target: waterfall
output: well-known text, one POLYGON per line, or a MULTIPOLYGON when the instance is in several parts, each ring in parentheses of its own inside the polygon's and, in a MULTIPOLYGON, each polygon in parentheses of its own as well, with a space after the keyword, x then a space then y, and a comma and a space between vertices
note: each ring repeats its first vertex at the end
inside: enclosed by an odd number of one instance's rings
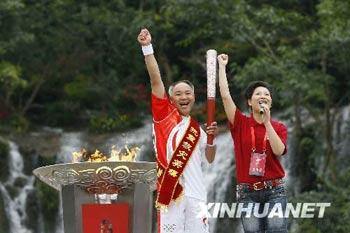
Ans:
POLYGON ((335 142, 336 140, 335 149, 339 152, 338 157, 339 155, 338 162, 339 160, 338 165, 337 165, 339 169, 344 170, 348 167, 350 163, 348 157, 349 153, 350 135, 350 105, 343 109, 343 111, 340 111, 337 118, 337 124, 334 128, 335 142))
POLYGON ((154 155, 150 155, 149 152, 151 152, 153 148, 152 139, 152 124, 149 120, 144 122, 144 126, 135 130, 129 131, 126 132, 121 134, 117 134, 113 136, 109 139, 106 142, 105 146, 107 147, 106 150, 110 150, 112 146, 116 146, 117 148, 121 148, 125 145, 134 146, 138 146, 140 149, 140 154, 137 160, 144 161, 154 161, 154 155))
MULTIPOLYGON (((226 198, 225 196, 228 189, 232 189, 232 195, 234 195, 233 190, 230 184, 232 180, 232 174, 234 170, 233 163, 234 158, 233 153, 233 145, 231 137, 230 132, 226 132, 217 136, 216 141, 217 147, 217 151, 215 159, 211 165, 205 167, 204 171, 206 184, 207 184, 208 196, 208 202, 224 202, 226 198)), ((211 233, 214 233, 216 228, 216 223, 217 219, 213 218, 209 221, 211 233)))
MULTIPOLYGON (((120 148, 127 144, 131 146, 137 145, 141 150, 139 160, 154 161, 152 138, 151 131, 151 120, 145 122, 143 127, 121 133, 98 135, 81 131, 75 132, 65 132, 61 130, 58 132, 48 132, 47 128, 43 130, 44 134, 38 133, 37 138, 41 137, 39 141, 47 143, 46 136, 50 133, 57 135, 60 141, 59 151, 53 153, 57 154, 56 163, 62 163, 71 162, 72 151, 78 151, 82 148, 100 149, 105 152, 109 152, 112 144, 120 148)), ((37 232, 28 228, 26 225, 28 218, 26 211, 27 195, 33 191, 34 176, 25 175, 23 170, 24 162, 17 145, 13 142, 9 142, 9 158, 8 162, 10 175, 8 179, 5 183, 0 183, 0 191, 3 199, 10 228, 10 233, 44 233, 42 225, 37 227, 37 232)), ((234 201, 234 176, 235 168, 232 139, 229 130, 219 134, 216 140, 217 148, 217 153, 214 162, 208 166, 204 166, 204 172, 208 193, 208 202, 230 203, 234 201)), ((336 148, 339 153, 339 157, 344 158, 342 166, 347 166, 347 161, 346 157, 348 154, 347 146, 350 141, 349 131, 350 105, 341 110, 336 118, 337 124, 335 131, 336 148)), ((226 218, 227 219, 209 219, 210 225, 211 233, 242 232, 240 221, 226 218)), ((288 154, 283 160, 283 165, 286 171, 286 186, 290 189, 297 186, 297 180, 290 176, 290 168, 293 163, 293 148, 289 146, 288 154)), ((63 233, 62 214, 60 207, 60 215, 57 219, 57 224, 55 233, 63 233)), ((42 223, 43 216, 38 214, 38 224, 42 223)), ((288 141, 291 146, 293 138, 289 137, 288 141)), ((290 131, 288 136, 293 136, 290 131)), ((32 138, 32 133, 27 135, 32 138)))
POLYGON ((63 133, 60 140, 60 150, 56 160, 57 160, 57 163, 68 163, 72 161, 72 152, 79 151, 84 145, 82 140, 83 134, 82 132, 66 132, 68 133, 63 133))
POLYGON ((28 218, 26 211, 27 197, 28 193, 33 190, 34 178, 33 176, 28 176, 23 173, 23 168, 24 166, 23 159, 18 149, 18 146, 13 142, 9 142, 9 149, 10 147, 9 156, 9 178, 4 184, 0 183, 0 190, 4 200, 5 207, 7 218, 10 224, 10 233, 34 233, 25 226, 25 222, 28 218), (8 188, 12 189, 10 192, 8 188))

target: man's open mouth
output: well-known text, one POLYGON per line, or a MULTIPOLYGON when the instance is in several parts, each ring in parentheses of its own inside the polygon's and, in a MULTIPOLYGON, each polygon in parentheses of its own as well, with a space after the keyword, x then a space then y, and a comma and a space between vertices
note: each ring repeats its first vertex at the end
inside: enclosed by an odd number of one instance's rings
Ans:
POLYGON ((188 107, 190 103, 188 102, 184 102, 186 103, 179 103, 179 105, 183 108, 187 107, 187 105, 188 107))

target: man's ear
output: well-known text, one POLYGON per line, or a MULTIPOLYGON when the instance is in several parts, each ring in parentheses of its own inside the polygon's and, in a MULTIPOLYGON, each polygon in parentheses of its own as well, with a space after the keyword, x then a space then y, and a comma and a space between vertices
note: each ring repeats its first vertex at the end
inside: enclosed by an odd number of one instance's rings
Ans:
POLYGON ((173 104, 174 102, 173 97, 171 96, 169 96, 170 103, 173 104))

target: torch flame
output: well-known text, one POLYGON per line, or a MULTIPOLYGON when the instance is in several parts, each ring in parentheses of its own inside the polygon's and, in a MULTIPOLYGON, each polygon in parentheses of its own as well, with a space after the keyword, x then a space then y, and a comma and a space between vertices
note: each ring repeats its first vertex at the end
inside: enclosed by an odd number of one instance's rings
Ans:
POLYGON ((140 150, 140 148, 136 146, 129 148, 128 145, 125 145, 123 151, 122 149, 118 149, 116 146, 112 146, 110 155, 109 157, 104 154, 98 150, 96 150, 93 154, 89 154, 85 149, 82 149, 78 152, 73 152, 72 155, 73 155, 72 162, 75 163, 82 161, 96 162, 111 161, 136 161, 136 159, 140 150))
POLYGON ((122 152, 122 150, 117 148, 116 146, 112 146, 111 153, 111 155, 108 161, 136 161, 137 153, 141 150, 137 146, 129 148, 126 144, 124 147, 125 148, 125 152, 122 152))

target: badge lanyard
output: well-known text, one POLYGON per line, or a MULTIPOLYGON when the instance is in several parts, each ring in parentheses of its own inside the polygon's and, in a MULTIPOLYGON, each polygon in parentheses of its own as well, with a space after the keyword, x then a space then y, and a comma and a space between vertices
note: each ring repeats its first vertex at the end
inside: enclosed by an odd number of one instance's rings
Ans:
MULTIPOLYGON (((252 152, 255 152, 256 151, 256 147, 255 132, 254 127, 250 127, 251 131, 252 147, 252 152)), ((267 137, 267 133, 266 131, 264 136, 263 143, 263 152, 266 152, 266 147, 267 137)))
POLYGON ((256 141, 255 132, 253 127, 250 127, 251 131, 252 147, 251 157, 250 162, 249 171, 249 175, 256 176, 264 176, 265 172, 266 154, 266 145, 267 137, 267 133, 266 131, 264 136, 263 143, 263 149, 262 153, 257 153, 256 150, 256 141))

